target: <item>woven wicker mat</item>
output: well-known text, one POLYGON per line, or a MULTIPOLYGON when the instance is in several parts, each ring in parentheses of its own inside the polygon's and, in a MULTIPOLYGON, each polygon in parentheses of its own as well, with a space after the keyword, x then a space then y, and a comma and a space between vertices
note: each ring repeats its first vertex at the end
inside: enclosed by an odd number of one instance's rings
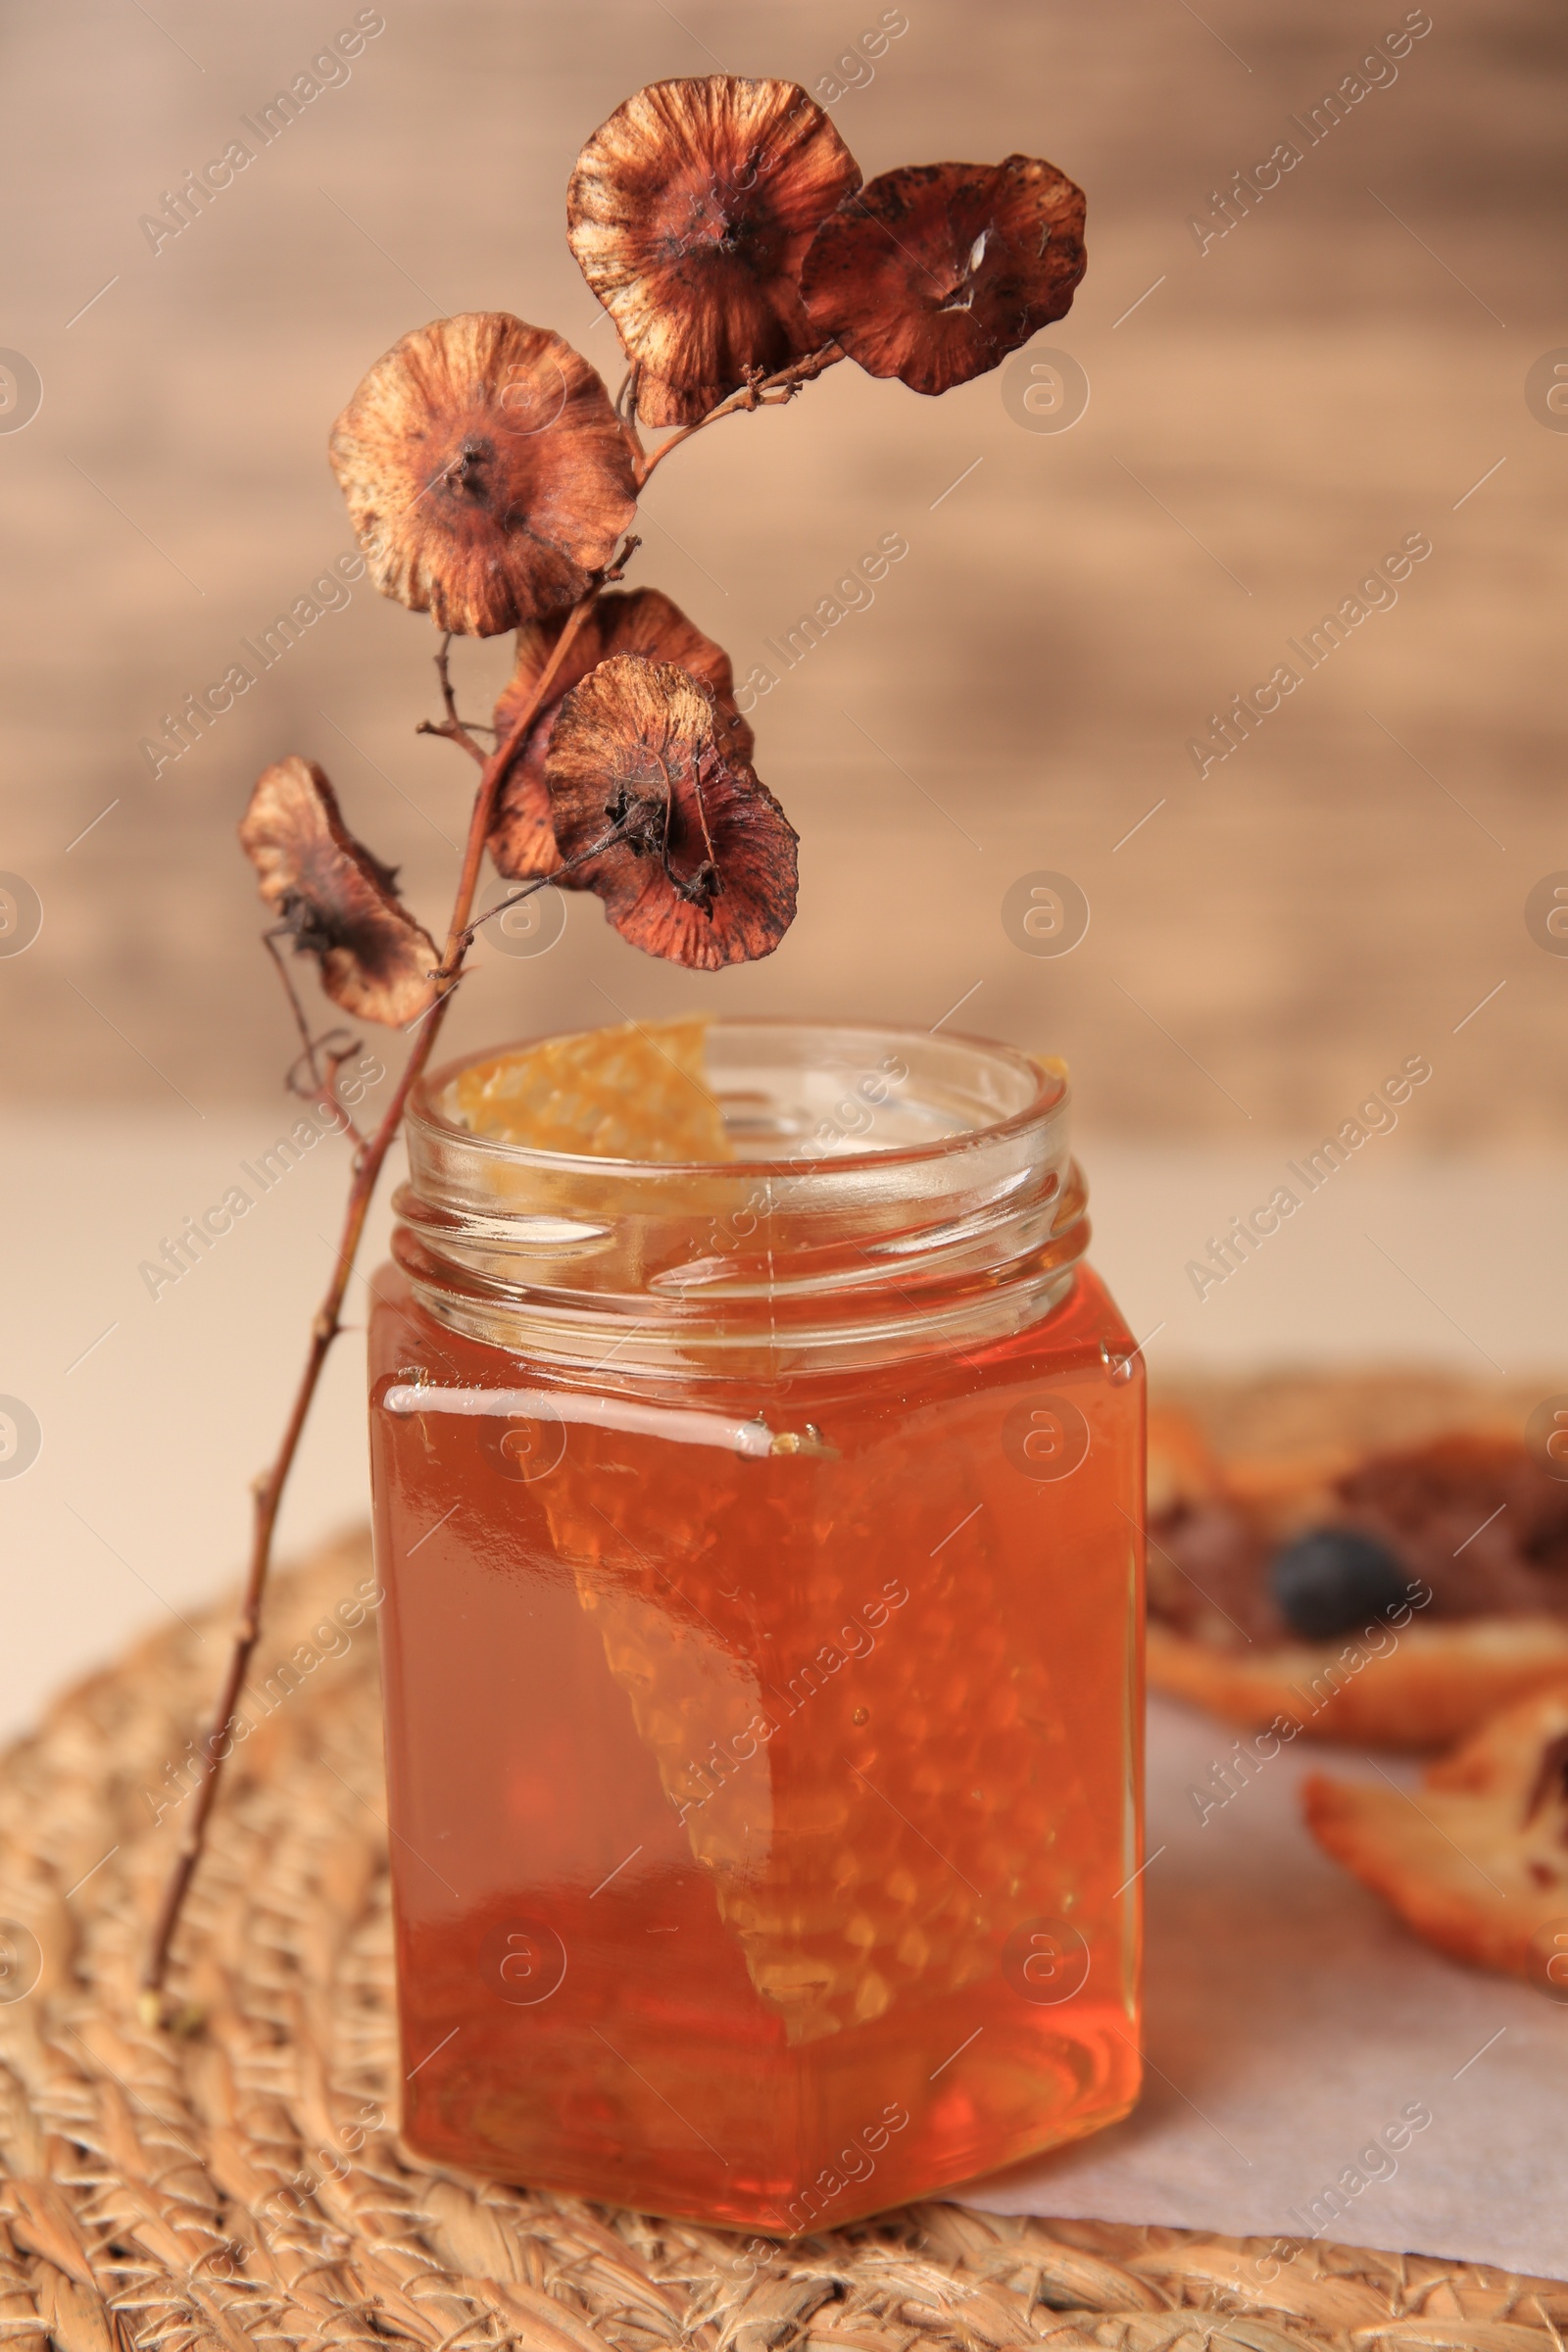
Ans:
POLYGON ((535 2352, 651 2352, 690 2341, 715 2352, 908 2352, 912 2346, 1099 2345, 1110 2352, 1280 2352, 1317 2343, 1443 2352, 1564 2352, 1568 2286, 1433 2260, 1307 2244, 1293 2249, 1160 2229, 996 2218, 932 2204, 785 2247, 460 2177, 413 2161, 397 2142, 390 1936, 373 1619, 341 1654, 305 1667, 313 1631, 368 1572, 368 1548, 354 1538, 277 1583, 262 1646, 263 1680, 295 1656, 304 1678, 236 1751, 184 1931, 178 1990, 202 2021, 185 2034, 150 2033, 136 2022, 134 1984, 140 1942, 178 1832, 181 1766, 216 1680, 226 1624, 220 1612, 149 1642, 59 1701, 36 1736, 10 1751, 0 1789, 0 2340, 66 2351, 405 2342, 427 2348, 520 2344, 535 2352))

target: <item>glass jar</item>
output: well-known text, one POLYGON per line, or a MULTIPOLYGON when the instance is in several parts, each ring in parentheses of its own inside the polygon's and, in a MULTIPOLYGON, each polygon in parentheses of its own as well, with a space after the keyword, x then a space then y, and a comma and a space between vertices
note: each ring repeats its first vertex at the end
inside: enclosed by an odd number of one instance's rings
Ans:
POLYGON ((454 1114, 456 1064, 426 1080, 409 1114, 410 1175, 370 1328, 371 1424, 407 2140, 435 2161, 677 2217, 797 2234, 927 2194, 1102 2127, 1128 2111, 1139 2085, 1143 1363, 1084 1252, 1086 1191, 1067 1153, 1065 1077, 1005 1047, 920 1032, 761 1021, 711 1024, 707 1065, 737 1157, 694 1166, 571 1157, 476 1137, 454 1114))

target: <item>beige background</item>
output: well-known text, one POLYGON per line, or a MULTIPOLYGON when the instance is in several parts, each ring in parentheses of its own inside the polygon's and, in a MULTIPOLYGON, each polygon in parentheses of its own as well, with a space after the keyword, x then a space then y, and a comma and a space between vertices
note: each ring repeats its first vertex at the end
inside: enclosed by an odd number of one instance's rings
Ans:
MULTIPOLYGON (((834 113, 863 166, 1041 151, 1088 187, 1091 270, 1073 313, 1040 339, 1088 371, 1090 408, 1067 433, 1023 430, 992 376, 935 403, 839 368, 791 411, 723 426, 660 474, 635 577, 662 584, 747 666, 886 531, 910 554, 759 709, 759 765, 804 834, 802 916, 769 963, 704 981, 639 958, 583 904, 542 960, 484 954, 448 1032, 453 1042, 696 1004, 943 1017, 1072 1057, 1102 1266, 1159 1378, 1278 1362, 1404 1361, 1560 1391, 1568 1313, 1568 964, 1532 944, 1521 911, 1536 879, 1568 865, 1559 653, 1567 442, 1526 409, 1526 371, 1568 339, 1563 242, 1564 55, 1554 0, 1430 0, 1433 30, 1231 235, 1200 256, 1186 222, 1405 15, 1397 0, 901 0, 909 27, 834 113), (1221 1289, 1199 1300, 1184 1266, 1407 1055, 1434 1066, 1400 1116, 1221 1289), (1237 757, 1197 780, 1185 740, 1415 530, 1435 552, 1237 757), (1088 937, 1060 961, 1020 954, 999 916, 1008 886, 1041 867, 1073 875, 1094 908, 1088 937)), ((0 339, 40 370, 43 407, 0 443, 6 711, 0 859, 43 896, 42 935, 0 969, 0 1385, 42 1424, 37 1464, 0 1483, 0 1736, 22 1729, 50 1688, 229 1583, 247 1536, 247 1483, 277 1429, 341 1206, 343 1152, 323 1146, 156 1303, 136 1268, 272 1141, 291 1040, 232 828, 258 766, 289 749, 321 759, 358 826, 440 923, 469 776, 459 755, 411 732, 433 704, 429 627, 360 588, 156 783, 136 745, 350 544, 323 442, 364 368, 406 328, 458 307, 504 306, 562 328, 609 370, 611 339, 563 246, 563 189, 581 139, 642 79, 724 67, 818 79, 883 1, 383 0, 386 31, 196 222, 153 256, 137 220, 353 19, 359 0, 9 0, 0 164, 7 238, 0 339)), ((1404 2098, 1429 2095, 1440 2124, 1346 2227, 1377 2239, 1558 2267, 1532 2083, 1559 2080, 1561 2034, 1532 1995, 1424 1955, 1303 1845, 1284 1778, 1199 1833, 1181 1788, 1225 1742, 1196 1716, 1157 1721, 1150 1888, 1156 2082, 1137 2121, 1009 2192, 1052 2207, 1270 2230, 1404 2098)), ((285 1552, 365 1510, 363 1360, 351 1335, 332 1360, 282 1522, 285 1552)))
MULTIPOLYGON (((487 957, 448 1034, 455 1041, 685 1004, 862 1010, 932 1022, 971 988, 962 1023, 1069 1054, 1091 1135, 1308 1143, 1412 1052, 1438 1071, 1409 1116, 1428 1146, 1559 1140, 1567 969, 1525 935, 1526 890, 1568 858, 1560 774, 1560 586, 1567 440, 1527 412, 1526 369, 1568 335, 1562 290, 1563 54, 1547 0, 1434 0, 1434 28, 1235 232, 1200 256, 1187 221, 1405 15, 1402 6, 1124 0, 1095 8, 907 1, 908 28, 833 112, 868 173, 906 160, 1046 152, 1088 187, 1091 268, 1072 314, 1038 340, 1075 356, 1093 385, 1088 414, 1064 434, 1022 430, 991 375, 937 403, 842 367, 788 413, 733 422, 671 463, 651 494, 636 578, 665 585, 746 666, 887 529, 911 546, 880 590, 760 706, 759 764, 804 834, 802 916, 770 964, 712 981, 651 965, 577 906, 562 947, 537 963, 487 957), (1436 552, 1240 755, 1199 782, 1184 743, 1412 529, 1436 552), (1070 872, 1094 906, 1089 938, 1059 962, 1020 955, 999 920, 1007 883, 1037 867, 1070 872)), ((581 138, 641 79, 724 66, 817 80, 881 10, 865 2, 385 6, 386 31, 196 222, 153 256, 137 220, 354 17, 350 1, 60 0, 9 16, 5 332, 42 372, 42 411, 0 444, 9 724, 0 863, 30 878, 46 905, 38 945, 0 967, 7 1095, 204 1109, 271 1098, 288 1041, 232 826, 257 766, 290 748, 318 757, 432 924, 443 909, 468 777, 461 755, 411 733, 432 703, 428 625, 360 588, 155 784, 136 745, 350 543, 323 438, 364 368, 403 330, 451 307, 505 306, 562 328, 611 372, 611 337, 563 244, 563 188, 581 138)))

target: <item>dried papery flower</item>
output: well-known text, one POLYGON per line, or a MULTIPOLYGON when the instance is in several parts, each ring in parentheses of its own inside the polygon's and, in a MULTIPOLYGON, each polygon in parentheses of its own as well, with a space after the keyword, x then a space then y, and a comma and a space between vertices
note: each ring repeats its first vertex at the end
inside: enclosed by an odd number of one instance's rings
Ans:
POLYGON ((379 591, 431 617, 444 630, 489 636, 571 605, 607 564, 635 512, 634 451, 598 374, 562 337, 502 313, 478 313, 440 320, 406 336, 370 369, 333 428, 328 452, 371 576, 379 591))
POLYGON ((717 75, 653 83, 622 104, 588 141, 573 172, 567 197, 568 242, 592 289, 614 318, 625 352, 639 366, 638 415, 651 425, 691 423, 745 382, 749 370, 773 372, 819 347, 823 340, 804 312, 799 289, 800 268, 816 227, 860 181, 859 170, 823 110, 795 82, 717 75))
POLYGON ((997 166, 947 164, 905 168, 881 175, 846 202, 820 228, 804 265, 801 290, 817 337, 833 337, 867 371, 934 396, 988 370, 1044 325, 1065 315, 1085 268, 1083 192, 1049 162, 1014 154, 997 166))
MULTIPOLYGON (((602 594, 568 648, 549 695, 515 756, 498 802, 487 844, 493 862, 504 877, 520 878, 557 872, 562 861, 553 827, 545 762, 552 732, 564 696, 605 660, 620 654, 678 665, 711 689, 715 747, 727 760, 749 763, 754 750, 754 734, 734 704, 731 659, 660 590, 602 594)), ((503 738, 534 689, 560 635, 561 623, 535 623, 518 632, 515 669, 494 711, 495 727, 503 738)), ((580 873, 562 877, 564 887, 585 887, 580 873)))
POLYGON ((614 830, 620 838, 579 869, 584 885, 603 898, 608 918, 632 945, 692 968, 712 969, 768 955, 778 944, 794 917, 797 889, 796 836, 776 802, 747 764, 718 749, 712 695, 683 667, 617 655, 601 663, 564 701, 551 740, 547 767, 555 835, 564 858, 576 858, 614 830))
POLYGON ((324 992, 350 1014, 390 1026, 403 1026, 427 1009, 435 994, 436 944, 397 899, 395 869, 386 866, 347 831, 328 778, 317 764, 292 755, 262 772, 238 830, 241 843, 257 871, 261 896, 291 935, 296 952, 317 956, 324 992))

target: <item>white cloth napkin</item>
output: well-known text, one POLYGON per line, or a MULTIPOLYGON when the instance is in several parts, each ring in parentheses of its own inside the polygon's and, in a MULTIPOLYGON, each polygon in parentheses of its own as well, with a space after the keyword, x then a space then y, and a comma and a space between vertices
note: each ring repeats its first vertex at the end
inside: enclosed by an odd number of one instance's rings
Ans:
MULTIPOLYGON (((1202 1822, 1190 1794, 1230 1752, 1233 1735, 1211 1719, 1157 1699, 1150 1708, 1147 1900, 1147 2090, 1132 2117, 1102 2133, 956 2194, 987 2211, 1171 2225, 1231 2234, 1277 2234, 1464 2259, 1555 2278, 1568 2273, 1568 2010, 1525 1984, 1462 1967, 1428 1948, 1315 1846, 1301 1824, 1297 1784, 1313 1767, 1375 1777, 1367 1757, 1299 1741, 1202 1822), (1413 2112, 1431 2118, 1392 2153, 1413 2112)), ((1416 1775, 1379 1759, 1405 1786, 1416 1775)))

